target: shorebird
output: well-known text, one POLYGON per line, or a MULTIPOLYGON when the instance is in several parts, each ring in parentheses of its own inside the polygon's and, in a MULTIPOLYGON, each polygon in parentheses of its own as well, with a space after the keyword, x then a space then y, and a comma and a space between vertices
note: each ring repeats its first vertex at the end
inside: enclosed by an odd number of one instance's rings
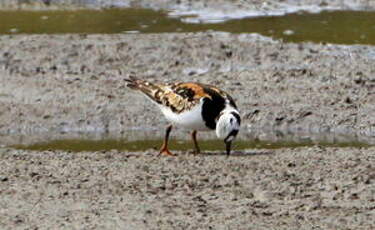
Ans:
POLYGON ((168 146, 169 136, 173 126, 177 126, 187 129, 192 130, 191 135, 195 148, 195 153, 200 153, 200 149, 197 140, 197 131, 204 131, 215 130, 218 138, 222 138, 226 146, 226 154, 230 155, 232 142, 236 137, 240 128, 241 119, 235 103, 231 96, 219 88, 205 84, 190 82, 168 83, 152 83, 148 81, 138 79, 132 76, 125 80, 129 88, 140 91, 159 107, 161 111, 170 123, 166 128, 165 138, 161 147, 159 154, 175 155, 169 151, 168 146))

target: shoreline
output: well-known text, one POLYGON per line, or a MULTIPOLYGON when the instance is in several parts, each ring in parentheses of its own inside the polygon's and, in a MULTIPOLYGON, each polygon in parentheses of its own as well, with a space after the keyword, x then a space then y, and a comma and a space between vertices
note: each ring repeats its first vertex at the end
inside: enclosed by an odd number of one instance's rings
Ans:
POLYGON ((301 12, 318 13, 322 11, 350 10, 361 11, 375 11, 375 2, 369 0, 358 2, 351 0, 346 0, 322 1, 318 4, 313 0, 305 0, 296 2, 292 0, 274 0, 261 3, 260 1, 254 0, 246 1, 237 0, 233 1, 219 0, 204 0, 194 1, 182 0, 155 1, 139 0, 135 1, 131 0, 117 0, 111 1, 89 0, 84 1, 66 0, 41 0, 31 3, 13 0, 5 0, 0 5, 0 9, 7 10, 72 10, 89 9, 122 8, 141 8, 166 11, 170 17, 181 17, 181 21, 188 23, 217 23, 233 19, 240 19, 250 17, 273 16, 279 16, 288 14, 301 12), (193 15, 196 17, 184 17, 188 15, 193 15))

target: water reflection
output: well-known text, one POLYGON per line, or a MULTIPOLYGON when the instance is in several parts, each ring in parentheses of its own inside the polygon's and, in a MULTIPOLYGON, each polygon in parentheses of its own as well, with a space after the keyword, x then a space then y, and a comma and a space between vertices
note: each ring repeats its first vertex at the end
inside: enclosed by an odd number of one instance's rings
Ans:
MULTIPOLYGON (((114 149, 122 151, 141 151, 149 149, 158 149, 162 142, 162 133, 155 132, 148 130, 141 131, 139 130, 132 130, 120 136, 113 136, 106 134, 101 135, 96 133, 86 134, 67 134, 53 135, 49 134, 28 136, 5 136, 1 137, 1 144, 21 149, 37 150, 41 151, 46 150, 64 150, 76 152, 83 151, 95 151, 110 150, 114 149)), ((266 149, 291 148, 316 145, 338 147, 368 147, 375 144, 374 138, 366 137, 339 135, 332 133, 309 134, 297 133, 284 133, 279 131, 269 132, 257 131, 259 132, 248 132, 242 133, 240 137, 234 144, 234 149, 238 150, 251 149, 266 149)), ((202 149, 206 151, 223 150, 224 146, 222 140, 219 140, 211 133, 200 135, 200 144, 202 149)), ((183 133, 177 133, 172 139, 170 147, 174 150, 191 150, 193 146, 187 135, 183 133)))

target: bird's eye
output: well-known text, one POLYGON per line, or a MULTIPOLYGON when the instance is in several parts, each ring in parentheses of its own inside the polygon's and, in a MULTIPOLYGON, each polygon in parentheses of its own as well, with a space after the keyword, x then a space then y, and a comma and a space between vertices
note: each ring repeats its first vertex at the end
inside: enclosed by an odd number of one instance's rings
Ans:
POLYGON ((230 121, 231 124, 233 124, 233 118, 231 118, 230 121))

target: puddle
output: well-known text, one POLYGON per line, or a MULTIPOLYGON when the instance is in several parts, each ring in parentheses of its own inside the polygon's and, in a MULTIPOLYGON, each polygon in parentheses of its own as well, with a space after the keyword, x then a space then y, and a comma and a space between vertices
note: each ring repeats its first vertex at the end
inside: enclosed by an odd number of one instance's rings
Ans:
MULTIPOLYGON (((142 151, 152 149, 158 150, 163 142, 164 132, 157 129, 131 129, 119 135, 118 134, 100 133, 68 133, 64 134, 52 133, 44 133, 24 135, 0 135, 0 145, 7 146, 18 149, 42 151, 51 150, 60 150, 76 152, 85 151, 106 151, 110 150, 129 151, 142 151)), ((331 132, 318 133, 292 132, 291 131, 283 132, 279 130, 267 130, 257 129, 252 131, 243 130, 233 144, 233 150, 294 148, 299 147, 307 147, 317 145, 329 147, 352 147, 357 148, 375 146, 375 138, 366 136, 356 135, 338 134, 331 132)), ((199 132, 198 139, 202 152, 207 151, 225 151, 225 145, 222 140, 216 138, 216 135, 212 132, 199 132)), ((176 129, 172 134, 170 142, 170 149, 175 150, 188 151, 193 150, 194 146, 187 131, 179 129, 176 129)))
MULTIPOLYGON (((28 145, 15 145, 10 146, 17 149, 43 151, 50 150, 62 150, 75 152, 86 151, 106 151, 110 150, 129 151, 142 151, 150 149, 159 150, 163 139, 146 140, 132 141, 117 139, 90 140, 84 139, 66 139, 64 140, 56 140, 28 145)), ((314 141, 310 139, 295 141, 290 140, 266 141, 259 140, 253 139, 255 140, 238 140, 234 142, 233 147, 234 150, 256 149, 273 149, 288 148, 305 147, 317 145, 329 147, 369 147, 370 145, 364 142, 353 141, 341 142, 331 142, 327 140, 321 141, 314 141)), ((225 151, 225 144, 220 140, 200 140, 199 144, 203 152, 206 151, 225 151)), ((171 140, 170 145, 170 150, 175 150, 188 151, 193 149, 193 145, 191 141, 183 140, 171 140)))
POLYGON ((375 44, 375 12, 359 11, 328 11, 315 14, 309 13, 298 13, 281 16, 268 16, 239 19, 214 24, 210 23, 192 24, 182 22, 185 18, 174 18, 168 17, 166 12, 156 11, 145 9, 109 9, 107 10, 87 10, 65 11, 0 11, 0 34, 52 34, 75 33, 85 33, 89 34, 98 33, 112 34, 113 33, 154 33, 177 32, 194 32, 211 30, 235 33, 257 33, 290 42, 300 42, 304 41, 321 42, 344 44, 375 44))

